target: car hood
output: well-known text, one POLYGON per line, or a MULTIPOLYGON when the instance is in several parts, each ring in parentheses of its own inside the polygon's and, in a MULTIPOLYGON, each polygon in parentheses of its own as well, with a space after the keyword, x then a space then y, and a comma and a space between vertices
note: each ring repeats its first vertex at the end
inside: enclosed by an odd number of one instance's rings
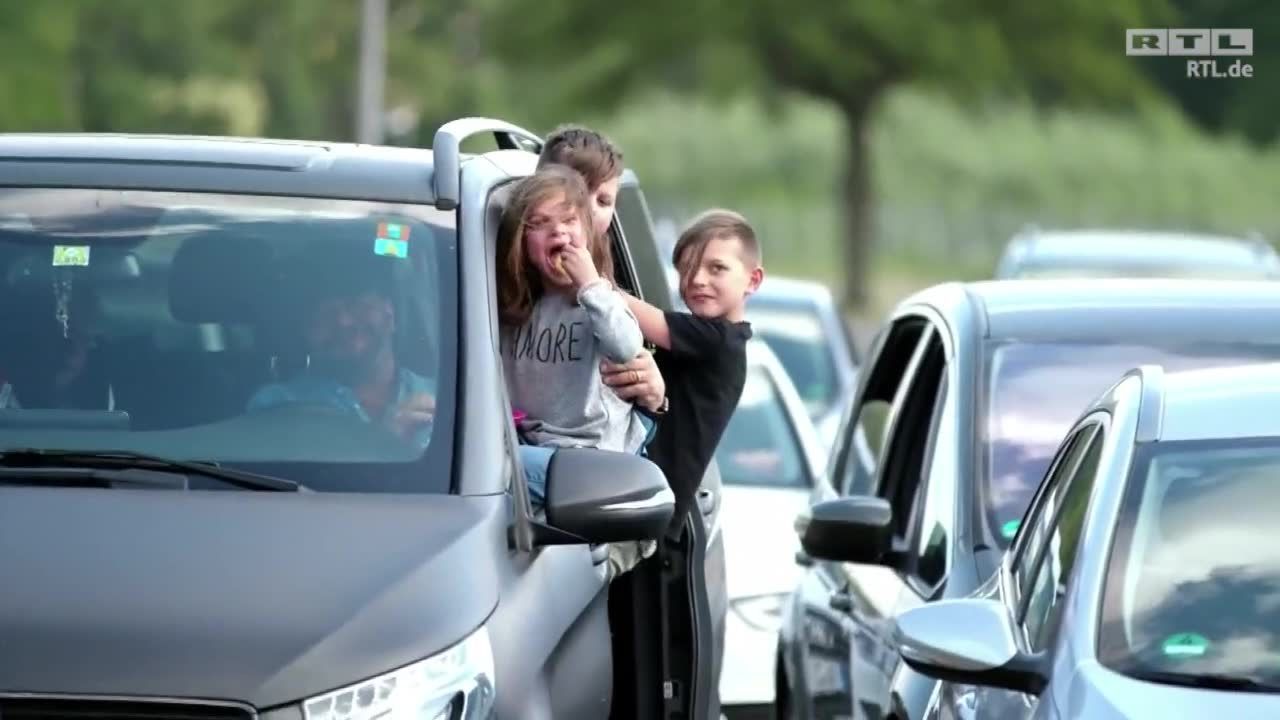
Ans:
POLYGON ((726 585, 729 598, 769 594, 789 593, 800 582, 801 570, 794 560, 800 545, 794 526, 795 517, 809 505, 808 489, 782 489, 725 485, 722 491, 722 518, 726 558, 726 585))
POLYGON ((1074 676, 1069 691, 1059 699, 1065 701, 1061 707, 1064 717, 1084 717, 1102 720, 1127 720, 1139 718, 1162 717, 1272 718, 1276 716, 1277 700, 1276 694, 1234 692, 1191 688, 1145 682, 1118 674, 1093 661, 1082 666, 1074 676))
POLYGON ((264 708, 301 699, 394 669, 449 647, 483 623, 497 603, 497 558, 505 556, 506 509, 502 497, 356 495, 352 494, 0 488, 0 692, 154 696, 233 700, 264 708))

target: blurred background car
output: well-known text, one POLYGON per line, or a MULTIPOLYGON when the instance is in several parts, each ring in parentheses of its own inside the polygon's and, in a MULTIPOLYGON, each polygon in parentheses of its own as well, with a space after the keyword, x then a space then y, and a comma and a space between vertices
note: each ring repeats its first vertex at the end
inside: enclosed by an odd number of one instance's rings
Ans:
POLYGON ((860 356, 855 342, 830 290, 820 282, 772 276, 766 278, 759 291, 748 300, 747 317, 756 335, 762 338, 778 357, 799 393, 824 445, 829 449, 833 445, 844 405, 855 389, 860 356))
POLYGON ((1280 364, 1263 364, 1165 374, 1158 365, 1131 372, 1083 412, 1066 437, 998 574, 972 597, 927 605, 898 615, 894 627, 904 660, 916 670, 945 679, 926 717, 1012 718, 1087 717, 1102 720, 1154 717, 1272 718, 1280 707, 1280 632, 1275 618, 1280 589, 1280 551, 1267 540, 1280 514, 1280 424, 1274 409, 1280 402, 1280 364))
POLYGON ((1095 229, 1061 230, 1049 231, 1031 227, 1016 235, 1008 244, 998 263, 995 278, 1146 277, 1241 279, 1280 279, 1280 258, 1273 246, 1258 237, 1247 238, 1191 233, 1095 229))
POLYGON ((722 478, 722 518, 726 553, 729 612, 726 621, 724 661, 719 682, 721 706, 728 718, 773 717, 775 654, 783 606, 801 574, 794 558, 800 546, 792 526, 795 515, 808 505, 810 495, 826 463, 825 452, 801 400, 780 361, 762 340, 748 342, 748 371, 742 397, 715 454, 722 478))

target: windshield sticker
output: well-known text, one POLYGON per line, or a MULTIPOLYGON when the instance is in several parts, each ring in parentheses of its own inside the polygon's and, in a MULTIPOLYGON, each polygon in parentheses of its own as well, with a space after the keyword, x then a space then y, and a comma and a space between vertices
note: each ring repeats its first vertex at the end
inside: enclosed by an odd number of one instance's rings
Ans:
POLYGON ((1003 524, 1001 531, 1002 536, 1006 539, 1012 539, 1016 534, 1020 526, 1020 520, 1011 520, 1003 524))
POLYGON ((1180 633, 1168 637, 1162 645, 1163 655, 1170 657, 1198 657, 1203 655, 1207 652, 1209 645, 1208 639, 1201 635, 1194 633, 1180 633))
POLYGON ((53 249, 52 266, 88 266, 90 258, 90 246, 85 246, 55 245, 53 249))
POLYGON ((407 258, 408 250, 409 227, 395 223, 379 223, 375 240, 375 253, 381 256, 401 258, 407 258))

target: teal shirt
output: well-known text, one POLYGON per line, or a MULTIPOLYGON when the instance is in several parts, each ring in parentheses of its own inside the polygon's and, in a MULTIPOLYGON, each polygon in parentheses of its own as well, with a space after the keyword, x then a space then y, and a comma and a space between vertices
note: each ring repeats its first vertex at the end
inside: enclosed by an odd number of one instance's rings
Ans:
MULTIPOLYGON (((317 404, 329 406, 367 422, 374 422, 361 405, 354 391, 349 387, 331 379, 316 374, 304 373, 284 383, 274 383, 258 388, 247 405, 250 412, 293 404, 317 404)), ((397 372, 395 397, 376 421, 389 425, 398 407, 414 395, 421 394, 436 395, 435 382, 402 368, 397 372)), ((416 434, 414 439, 420 447, 424 448, 430 443, 431 423, 426 423, 416 434)))

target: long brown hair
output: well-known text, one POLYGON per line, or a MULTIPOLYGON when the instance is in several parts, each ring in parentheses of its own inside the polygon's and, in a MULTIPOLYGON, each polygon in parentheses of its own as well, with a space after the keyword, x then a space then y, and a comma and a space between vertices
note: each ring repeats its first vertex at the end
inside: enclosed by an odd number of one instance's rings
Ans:
POLYGON ((562 195, 578 215, 596 269, 602 278, 613 281, 613 262, 607 235, 596 236, 593 228, 590 200, 585 181, 578 173, 564 166, 550 165, 539 169, 532 175, 520 181, 513 191, 502 218, 499 229, 496 272, 498 289, 499 317, 502 324, 512 326, 521 325, 528 321, 534 305, 545 291, 539 270, 529 262, 525 242, 526 220, 532 209, 545 202, 562 195))

